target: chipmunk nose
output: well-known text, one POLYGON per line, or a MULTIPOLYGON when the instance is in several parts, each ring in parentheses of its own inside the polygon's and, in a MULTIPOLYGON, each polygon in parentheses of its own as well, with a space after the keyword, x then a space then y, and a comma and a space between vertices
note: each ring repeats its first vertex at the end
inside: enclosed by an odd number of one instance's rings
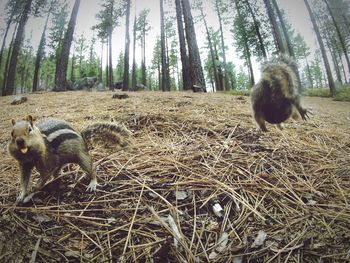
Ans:
POLYGON ((25 142, 23 138, 17 138, 16 141, 17 146, 22 147, 25 145, 25 142))

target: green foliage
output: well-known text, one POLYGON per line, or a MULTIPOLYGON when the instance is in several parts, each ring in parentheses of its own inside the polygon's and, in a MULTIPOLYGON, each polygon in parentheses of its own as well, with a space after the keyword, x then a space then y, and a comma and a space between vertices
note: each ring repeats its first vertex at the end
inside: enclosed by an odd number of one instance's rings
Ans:
POLYGON ((316 88, 314 89, 305 89, 303 92, 303 93, 305 96, 318 97, 330 97, 330 92, 329 88, 316 88))
POLYGON ((235 96, 250 96, 250 90, 230 90, 232 91, 228 91, 227 94, 235 96))
POLYGON ((237 83, 237 87, 236 90, 249 90, 251 89, 249 75, 245 72, 244 71, 242 66, 241 66, 238 71, 236 79, 237 83))
POLYGON ((53 50, 56 55, 56 57, 58 53, 62 42, 64 37, 64 33, 66 30, 67 21, 68 17, 68 6, 66 2, 67 1, 62 1, 62 2, 61 6, 53 9, 52 12, 52 18, 51 27, 49 33, 49 38, 48 47, 49 47, 53 50))
POLYGON ((339 89, 337 89, 336 94, 336 98, 335 96, 334 100, 339 101, 350 101, 350 87, 349 85, 344 87, 343 87, 339 89))
MULTIPOLYGON (((331 97, 329 88, 328 87, 326 88, 308 89, 304 90, 303 94, 306 96, 315 97, 331 97)), ((336 97, 333 99, 336 101, 350 101, 350 86, 344 86, 336 90, 336 97)))
MULTIPOLYGON (((261 47, 255 28, 254 24, 254 20, 249 9, 249 6, 255 15, 255 18, 259 28, 259 31, 263 40, 264 48, 269 49, 267 48, 273 46, 273 40, 271 30, 268 18, 263 10, 259 4, 257 0, 249 1, 237 1, 239 10, 241 14, 241 18, 236 12, 234 19, 233 29, 231 31, 234 37, 234 43, 237 49, 240 53, 242 59, 246 59, 247 55, 247 51, 245 48, 245 44, 244 42, 246 37, 248 44, 251 53, 259 59, 263 59, 263 55, 261 47)), ((272 51, 275 52, 275 49, 272 51)))
POLYGON ((96 17, 99 23, 92 27, 93 31, 97 31, 97 37, 101 39, 106 39, 108 34, 110 34, 113 30, 118 24, 118 19, 122 16, 123 16, 125 8, 125 1, 123 0, 115 1, 117 0, 104 0, 104 1, 101 5, 101 9, 96 15, 96 17))

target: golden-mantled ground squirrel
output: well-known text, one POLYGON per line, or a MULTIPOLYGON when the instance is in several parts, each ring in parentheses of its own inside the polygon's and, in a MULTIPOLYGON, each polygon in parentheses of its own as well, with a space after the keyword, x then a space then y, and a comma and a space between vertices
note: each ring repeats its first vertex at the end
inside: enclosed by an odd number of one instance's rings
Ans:
POLYGON ((12 125, 11 140, 8 145, 9 153, 18 161, 20 170, 21 192, 17 200, 19 202, 23 201, 27 194, 28 185, 32 169, 35 167, 41 176, 41 181, 38 187, 42 187, 52 174, 56 178, 60 170, 63 165, 69 163, 75 163, 79 164, 81 168, 89 174, 91 180, 87 190, 92 191, 96 191, 97 181, 96 176, 94 172, 92 160, 88 152, 87 142, 95 137, 103 138, 123 146, 127 144, 129 135, 129 131, 123 127, 115 123, 95 123, 86 127, 79 133, 72 128, 68 123, 62 120, 50 118, 34 125, 33 118, 29 115, 23 120, 18 121, 12 120, 12 125))
POLYGON ((251 95, 251 100, 253 116, 259 127, 263 131, 267 131, 265 121, 266 121, 272 124, 277 124, 279 128, 282 128, 281 123, 285 121, 289 118, 298 119, 300 115, 303 120, 309 117, 308 114, 310 111, 302 107, 300 101, 300 96, 298 90, 299 86, 295 70, 297 66, 293 60, 287 56, 283 55, 275 59, 264 64, 260 81, 253 87, 251 95))

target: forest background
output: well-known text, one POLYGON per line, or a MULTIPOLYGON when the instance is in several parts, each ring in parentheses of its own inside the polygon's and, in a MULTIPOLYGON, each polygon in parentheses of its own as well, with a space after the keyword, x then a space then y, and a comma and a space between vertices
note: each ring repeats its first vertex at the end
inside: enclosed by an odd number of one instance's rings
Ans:
POLYGON ((123 82, 125 90, 136 90, 136 85, 141 84, 151 90, 186 90, 198 86, 207 91, 228 91, 247 94, 260 75, 259 71, 261 63, 279 53, 285 53, 291 56, 297 61, 301 83, 305 94, 314 95, 335 96, 340 93, 346 99, 347 89, 343 89, 349 81, 349 2, 345 0, 299 1, 271 0, 236 1, 213 0, 209 1, 145 1, 107 0, 101 1, 11 0, 1 2, 2 10, 1 32, 3 39, 0 62, 0 82, 3 95, 40 90, 67 90, 67 81, 72 83, 84 77, 97 77, 106 87, 113 88, 116 82, 123 82), (62 52, 75 6, 77 5, 74 25, 68 51, 62 52), (58 78, 62 55, 68 55, 62 81, 58 78), (199 63, 198 67, 191 64, 189 69, 194 70, 198 69, 198 75, 186 69, 186 59, 192 63, 199 63), (194 34, 189 33, 191 22, 194 26, 194 34), (176 9, 176 2, 180 3, 180 11, 176 9), (192 52, 192 47, 198 48, 198 52, 192 52), (189 39, 189 35, 195 35, 194 39, 189 39), (181 41, 180 31, 185 39, 181 41), (26 11, 26 3, 30 7, 26 11), (190 4, 188 11, 186 3, 190 4), (195 40, 195 45, 189 42, 195 40), (192 54, 198 54, 196 59, 192 54))

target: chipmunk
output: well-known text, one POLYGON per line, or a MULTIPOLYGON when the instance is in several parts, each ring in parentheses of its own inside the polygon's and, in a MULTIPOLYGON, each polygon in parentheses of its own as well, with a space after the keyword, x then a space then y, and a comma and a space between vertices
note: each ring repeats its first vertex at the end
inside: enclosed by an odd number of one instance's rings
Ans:
POLYGON ((38 188, 40 189, 52 175, 56 178, 60 170, 63 165, 69 163, 78 163, 82 169, 87 172, 91 179, 90 183, 87 188, 87 191, 96 191, 97 179, 93 169, 92 159, 88 152, 87 143, 95 137, 100 137, 107 138, 123 147, 128 144, 129 131, 125 128, 115 123, 95 123, 84 128, 80 134, 76 131, 66 122, 62 120, 51 118, 34 125, 33 117, 29 115, 24 120, 16 121, 12 118, 12 126, 11 139, 8 145, 8 152, 19 162, 20 174, 21 192, 17 199, 18 202, 22 202, 27 194, 27 189, 32 169, 35 167, 40 174, 41 178, 38 188))
POLYGON ((309 110, 305 109, 301 106, 300 97, 298 89, 299 86, 295 70, 297 66, 293 60, 285 55, 283 55, 278 57, 278 58, 266 63, 263 67, 261 80, 253 87, 251 95, 251 100, 253 116, 260 129, 265 132, 267 131, 265 121, 276 125, 281 129, 282 129, 281 123, 285 121, 291 117, 296 120, 300 117, 304 120, 309 119, 308 113, 312 114, 309 110))

